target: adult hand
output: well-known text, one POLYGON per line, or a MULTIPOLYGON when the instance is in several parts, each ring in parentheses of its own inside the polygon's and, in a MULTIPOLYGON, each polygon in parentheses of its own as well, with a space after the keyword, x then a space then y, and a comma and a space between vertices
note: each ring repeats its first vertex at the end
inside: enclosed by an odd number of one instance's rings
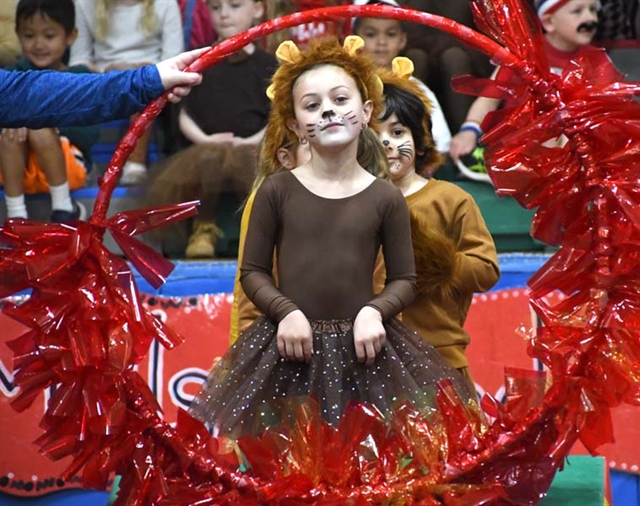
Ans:
POLYGON ((209 48, 202 48, 185 52, 156 64, 162 83, 166 90, 172 89, 168 96, 168 100, 175 103, 179 101, 185 96, 189 94, 191 87, 200 84, 202 80, 202 76, 194 72, 183 72, 183 69, 197 60, 200 56, 206 52, 209 48))
POLYGON ((277 333, 277 343, 280 356, 289 360, 309 362, 313 353, 313 333, 309 322, 304 314, 301 310, 294 310, 279 322, 277 333))
POLYGON ((450 148, 450 154, 453 160, 457 162, 461 156, 467 155, 473 151, 477 144, 477 135, 472 131, 465 131, 459 132, 452 138, 450 148))
POLYGON ((359 362, 363 362, 367 365, 373 364, 377 355, 381 350, 386 340, 386 332, 382 323, 382 317, 378 310, 370 306, 365 306, 359 312, 354 322, 354 342, 356 354, 359 362))

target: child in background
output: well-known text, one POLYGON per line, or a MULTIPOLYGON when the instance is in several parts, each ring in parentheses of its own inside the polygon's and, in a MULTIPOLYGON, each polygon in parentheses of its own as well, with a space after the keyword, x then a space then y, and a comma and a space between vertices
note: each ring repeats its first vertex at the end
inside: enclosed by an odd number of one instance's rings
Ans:
MULTIPOLYGON (((52 222, 65 222, 84 218, 86 213, 80 204, 71 198, 70 190, 84 186, 87 171, 91 168, 90 149, 99 137, 99 126, 47 128, 35 130, 21 129, 4 129, 0 135, 0 172, 2 176, 0 183, 4 184, 8 218, 28 218, 24 194, 50 192, 52 211, 50 218, 52 222)), ((16 12, 16 32, 24 55, 14 69, 19 71, 40 70, 51 70, 78 73, 89 73, 89 69, 83 66, 67 67, 63 60, 65 53, 77 36, 74 5, 72 0, 20 0, 16 12)))
MULTIPOLYGON (((483 53, 470 47, 452 35, 437 28, 415 23, 407 23, 408 44, 404 55, 412 59, 416 68, 414 75, 426 83, 438 97, 451 130, 456 132, 464 119, 467 111, 473 101, 473 97, 454 91, 451 86, 451 78, 460 75, 475 75, 487 78, 491 72, 491 64, 488 57, 483 53)), ((478 31, 474 21, 471 7, 472 3, 468 0, 402 0, 406 7, 444 17, 478 31)))
MULTIPOLYGON (((479 210, 471 195, 452 183, 422 177, 419 173, 421 164, 430 164, 433 157, 437 157, 429 127, 430 101, 411 77, 414 65, 408 58, 395 58, 391 71, 379 73, 384 84, 385 110, 380 118, 379 137, 386 151, 390 167, 391 180, 403 193, 411 213, 413 243, 418 287, 416 299, 402 311, 402 321, 417 332, 466 378, 470 388, 474 388, 465 351, 470 339, 463 327, 474 293, 488 291, 500 279, 496 248, 479 210)), ((376 287, 381 288, 384 282, 384 266, 379 262, 376 272, 376 287)))
MULTIPOLYGON (((393 59, 401 54, 407 44, 407 34, 404 22, 393 19, 362 17, 355 19, 353 25, 353 33, 361 37, 365 42, 365 50, 376 62, 381 68, 390 69, 393 59)), ((451 133, 441 107, 434 93, 422 82, 412 77, 421 87, 433 105, 431 118, 433 135, 437 149, 445 158, 449 151, 451 139, 451 133)), ((371 5, 378 4, 399 7, 400 5, 394 0, 354 0, 354 5, 371 5)), ((443 159, 439 159, 432 164, 423 167, 427 174, 432 175, 441 165, 443 159)))
MULTIPOLYGON (((347 406, 353 401, 370 403, 387 416, 400 401, 410 401, 419 409, 434 409, 434 387, 440 379, 451 378, 466 402, 471 397, 459 375, 431 347, 393 318, 413 300, 415 276, 408 209, 401 194, 391 183, 377 177, 360 165, 356 155, 363 133, 381 112, 381 86, 371 59, 361 54, 362 39, 350 36, 342 47, 335 40, 314 42, 309 49, 301 52, 293 43, 284 42, 276 52, 281 64, 268 91, 273 103, 270 121, 276 130, 262 154, 277 164, 276 152, 292 131, 302 144, 310 143, 311 159, 295 169, 272 174, 258 186, 248 228, 241 271, 241 284, 248 297, 265 315, 248 328, 214 368, 190 408, 192 414, 212 427, 214 434, 234 437, 263 430, 285 419, 292 404, 309 395, 318 401, 323 419, 337 427, 347 406), (387 271, 386 287, 378 296, 373 293, 372 281, 376 256, 382 245, 387 271), (274 250, 278 256, 278 286, 272 276, 274 250)), ((384 163, 385 159, 373 159, 374 167, 384 163)))
MULTIPOLYGON (((221 232, 217 225, 223 195, 232 194, 238 203, 245 200, 255 175, 257 150, 264 133, 270 106, 265 93, 269 79, 277 64, 274 56, 261 50, 254 44, 249 44, 244 49, 203 72, 203 82, 184 102, 179 114, 180 130, 193 146, 174 155, 157 181, 153 183, 151 193, 164 195, 163 204, 185 200, 200 200, 201 204, 185 252, 186 259, 214 258, 216 251, 216 241, 221 232), (157 188, 161 183, 165 188, 157 188)), ((214 29, 220 41, 246 31, 264 16, 264 3, 258 0, 209 0, 214 29)))
MULTIPOLYGON (((535 7, 544 31, 545 50, 551 71, 560 75, 570 61, 579 56, 588 57, 591 52, 597 49, 590 44, 598 29, 598 0, 535 0, 535 7)), ((502 104, 502 100, 481 96, 474 101, 460 130, 452 139, 450 153, 463 175, 472 179, 491 183, 484 162, 484 148, 477 145, 483 131, 492 127, 488 114, 502 106, 508 107, 511 103, 502 104), (484 123, 486 117, 489 123, 484 123)), ((510 69, 499 69, 494 70, 493 79, 499 74, 506 76, 510 75, 510 69)))
MULTIPOLYGON (((183 51, 183 33, 179 7, 176 1, 156 0, 93 0, 91 1, 76 1, 77 13, 78 38, 71 48, 70 63, 86 65, 98 72, 105 72, 130 69, 156 62, 172 57, 183 51)), ((142 184, 147 178, 146 158, 152 130, 150 127, 139 140, 123 169, 120 183, 126 185, 142 184)))
MULTIPOLYGON (((269 110, 268 101, 264 94, 269 79, 276 65, 275 58, 252 43, 243 48, 241 52, 231 56, 203 73, 203 84, 184 103, 180 115, 180 128, 184 136, 193 144, 217 144, 250 145, 257 148, 262 138, 269 110)), ((264 3, 260 0, 209 0, 214 29, 220 42, 247 30, 262 19, 264 12, 264 3)))

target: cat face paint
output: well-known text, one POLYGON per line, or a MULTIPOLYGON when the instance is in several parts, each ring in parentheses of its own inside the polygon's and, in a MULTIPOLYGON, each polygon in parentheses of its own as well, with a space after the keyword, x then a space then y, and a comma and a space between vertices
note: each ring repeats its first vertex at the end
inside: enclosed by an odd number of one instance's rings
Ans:
POLYGON ((392 180, 397 181, 414 174, 416 170, 415 165, 416 157, 415 144, 410 129, 401 123, 395 114, 391 114, 385 121, 381 123, 378 129, 378 136, 387 155, 392 180))
POLYGON ((310 144, 315 147, 341 147, 357 141, 364 124, 370 120, 371 106, 369 102, 363 103, 359 90, 353 78, 341 68, 333 65, 324 65, 309 70, 299 77, 293 87, 293 98, 296 120, 288 126, 301 138, 308 139, 310 144))

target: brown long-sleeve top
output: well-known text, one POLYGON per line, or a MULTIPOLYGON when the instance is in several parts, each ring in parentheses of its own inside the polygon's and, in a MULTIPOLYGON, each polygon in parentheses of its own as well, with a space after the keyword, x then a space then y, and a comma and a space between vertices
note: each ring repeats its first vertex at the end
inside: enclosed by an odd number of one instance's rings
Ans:
POLYGON ((415 291, 415 272, 408 209, 401 192, 387 181, 375 179, 367 188, 350 197, 335 199, 321 197, 308 190, 292 172, 286 171, 271 176, 262 183, 256 195, 249 223, 241 269, 241 283, 246 294, 262 312, 275 322, 279 322, 293 310, 300 309, 308 319, 353 319, 364 305, 378 309, 384 321, 396 315, 413 300, 415 291), (377 254, 381 245, 387 268, 386 282, 381 294, 374 296, 372 280, 377 254), (272 263, 274 246, 277 254, 279 286, 275 285, 272 275, 272 263))
MULTIPOLYGON (((498 280, 500 275, 496 247, 479 209, 472 196, 452 183, 431 179, 428 184, 415 193, 405 197, 412 214, 453 242, 458 262, 451 298, 433 298, 430 294, 418 295, 412 304, 403 310, 402 319, 405 324, 419 333, 433 346, 456 368, 468 367, 465 349, 471 339, 463 327, 475 292, 487 292, 498 280)), ((384 265, 380 261, 376 269, 375 284, 377 289, 381 288, 384 278, 384 265)))

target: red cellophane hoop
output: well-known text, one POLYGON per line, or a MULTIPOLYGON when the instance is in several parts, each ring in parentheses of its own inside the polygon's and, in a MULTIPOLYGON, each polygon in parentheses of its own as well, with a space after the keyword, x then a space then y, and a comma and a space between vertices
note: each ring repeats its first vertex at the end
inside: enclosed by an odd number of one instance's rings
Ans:
POLYGON ((262 36, 307 22, 365 16, 390 18, 433 26, 488 54, 494 63, 514 70, 508 81, 487 82, 464 76, 455 82, 462 91, 499 97, 517 97, 517 105, 500 113, 500 125, 484 134, 490 175, 498 192, 512 195, 526 208, 537 208, 532 235, 560 249, 530 280, 532 306, 545 324, 530 336, 529 353, 550 368, 554 384, 546 391, 536 373, 514 372, 507 374, 507 402, 502 404, 487 396, 481 403, 491 422, 487 424, 461 405, 450 385, 443 384, 437 397, 441 420, 432 420, 401 405, 391 421, 382 421, 365 406, 353 406, 337 431, 328 430, 312 402, 301 407, 295 424, 237 442, 252 466, 251 473, 238 472, 236 457, 221 440, 212 439, 202 424, 181 411, 175 426, 166 423, 148 386, 134 370, 155 338, 169 349, 182 341, 179 335, 145 311, 128 264, 105 249, 101 238, 108 229, 136 269, 156 287, 164 282, 174 266, 132 236, 195 213, 195 203, 105 215, 122 166, 139 138, 166 103, 166 94, 151 103, 135 121, 118 146, 102 182, 90 221, 63 225, 8 219, 0 234, 12 247, 0 262, 0 298, 30 288, 33 295, 21 306, 6 304, 3 311, 31 330, 8 344, 14 352, 15 380, 21 393, 12 403, 17 410, 25 410, 42 390, 53 384, 58 386, 42 420, 43 434, 37 443, 50 458, 72 457, 64 479, 81 472, 84 487, 105 488, 111 473, 122 474, 118 504, 215 505, 300 504, 406 504, 437 505, 533 504, 543 496, 574 442, 579 439, 592 451, 613 438, 608 410, 622 402, 640 405, 640 286, 637 251, 640 244, 640 104, 631 99, 640 89, 638 83, 625 83, 603 53, 589 60, 576 58, 560 77, 549 72, 535 15, 515 0, 474 1, 476 23, 487 37, 447 19, 427 13, 379 5, 323 8, 295 14, 261 24, 210 49, 189 70, 202 71, 262 36), (563 135, 566 142, 562 147, 547 147, 545 141, 563 135), (545 297, 558 290, 566 297, 552 306, 545 297))

